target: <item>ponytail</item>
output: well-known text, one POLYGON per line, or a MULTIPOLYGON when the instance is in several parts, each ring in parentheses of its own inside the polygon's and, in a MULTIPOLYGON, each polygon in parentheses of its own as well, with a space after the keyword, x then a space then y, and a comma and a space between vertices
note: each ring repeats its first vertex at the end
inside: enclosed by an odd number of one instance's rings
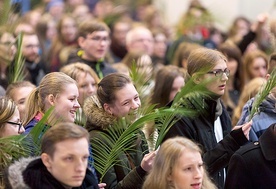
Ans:
POLYGON ((39 97, 39 90, 37 86, 36 88, 32 90, 32 91, 28 97, 26 101, 26 106, 28 110, 25 115, 23 119, 23 124, 24 126, 28 124, 35 116, 40 110, 40 112, 42 111, 42 107, 40 107, 40 101, 41 99, 39 97))

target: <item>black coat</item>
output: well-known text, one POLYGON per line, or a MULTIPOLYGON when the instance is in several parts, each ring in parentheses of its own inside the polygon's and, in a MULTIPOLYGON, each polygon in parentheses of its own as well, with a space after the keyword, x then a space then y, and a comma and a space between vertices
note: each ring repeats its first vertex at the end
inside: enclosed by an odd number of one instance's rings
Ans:
POLYGON ((233 155, 231 159, 229 164, 225 186, 225 189, 276 189, 276 124, 272 124, 259 139, 259 142, 250 143, 244 146, 233 155))
MULTIPOLYGON (((28 158, 22 158, 12 164, 6 169, 5 174, 5 188, 8 189, 65 189, 65 187, 57 180, 52 176, 43 163, 40 157, 30 157, 28 158)), ((72 189, 99 189, 98 184, 92 172, 87 168, 85 177, 81 186, 77 187, 73 187, 72 189)))
POLYGON ((177 123, 170 128, 164 139, 165 140, 172 137, 177 136, 183 136, 192 140, 195 142, 200 144, 203 150, 203 160, 211 177, 218 187, 219 188, 224 188, 224 173, 223 168, 226 168, 231 156, 239 147, 247 142, 247 140, 243 133, 241 129, 230 132, 232 127, 230 118, 224 106, 222 106, 222 113, 220 117, 224 138, 218 143, 217 143, 214 130, 215 115, 217 102, 212 100, 206 101, 208 105, 207 114, 201 114, 195 118, 182 117, 177 123))

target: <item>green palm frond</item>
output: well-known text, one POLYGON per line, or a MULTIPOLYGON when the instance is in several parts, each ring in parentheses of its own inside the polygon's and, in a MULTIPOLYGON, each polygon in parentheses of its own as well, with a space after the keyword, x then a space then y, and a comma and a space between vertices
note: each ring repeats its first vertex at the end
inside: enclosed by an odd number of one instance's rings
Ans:
POLYGON ((121 119, 111 127, 103 133, 99 133, 100 137, 94 137, 92 142, 93 152, 95 162, 95 169, 99 172, 101 176, 100 181, 102 181, 103 177, 112 166, 116 165, 120 165, 121 161, 117 158, 124 152, 129 151, 133 151, 133 141, 135 141, 144 124, 150 121, 153 121, 159 117, 164 115, 168 113, 172 113, 173 110, 169 109, 164 109, 164 110, 152 112, 138 119, 133 123, 129 123, 127 118, 123 118, 121 119))
POLYGON ((155 148, 160 145, 165 135, 171 126, 177 121, 179 116, 185 116, 190 117, 195 116, 203 110, 205 105, 202 99, 206 96, 210 95, 207 91, 205 87, 205 83, 196 85, 191 81, 185 85, 181 91, 177 96, 171 108, 152 109, 155 106, 146 106, 149 107, 143 110, 148 113, 143 115, 133 123, 127 121, 127 118, 122 118, 116 123, 104 132, 98 133, 100 137, 92 137, 92 144, 96 170, 100 173, 101 177, 100 180, 102 181, 103 177, 112 166, 116 165, 123 166, 121 161, 119 160, 119 156, 124 152, 133 150, 133 142, 137 137, 139 133, 146 123, 155 122, 155 125, 158 131, 159 129, 159 134, 155 148), (185 101, 186 97, 187 98, 194 103, 192 104, 197 104, 196 108, 191 108, 185 101))
POLYGON ((159 134, 156 142, 155 149, 159 148, 158 147, 162 142, 166 134, 173 125, 179 120, 181 116, 190 117, 194 117, 199 114, 204 114, 206 109, 207 105, 203 99, 209 98, 213 95, 212 94, 209 90, 207 90, 205 86, 209 83, 213 81, 211 78, 211 80, 207 80, 199 84, 195 84, 193 80, 194 79, 190 79, 181 90, 175 97, 173 102, 171 106, 172 111, 173 110, 171 114, 165 114, 165 116, 164 117, 160 117, 159 119, 155 124, 156 127, 159 132, 159 134))
POLYGON ((276 87, 276 69, 274 68, 268 80, 265 84, 257 94, 254 99, 254 101, 252 105, 252 108, 249 115, 249 121, 253 118, 256 113, 258 112, 260 104, 262 103, 274 87, 276 87))
POLYGON ((75 123, 76 124, 80 126, 85 126, 87 118, 86 117, 83 111, 81 111, 83 110, 79 108, 76 112, 75 123))
POLYGON ((15 57, 14 63, 10 68, 9 73, 10 81, 8 82, 12 83, 18 81, 23 81, 25 78, 26 77, 24 71, 24 59, 22 53, 22 43, 23 35, 21 32, 17 37, 17 51, 15 57))
POLYGON ((50 108, 45 114, 43 117, 32 130, 29 134, 25 135, 24 134, 22 135, 12 136, 0 138, 0 147, 1 145, 0 152, 0 179, 2 176, 2 171, 7 167, 14 161, 17 160, 22 157, 27 157, 33 155, 39 155, 40 153, 40 148, 41 138, 45 131, 46 131, 45 127, 46 121, 48 118, 52 110, 52 108, 50 108))

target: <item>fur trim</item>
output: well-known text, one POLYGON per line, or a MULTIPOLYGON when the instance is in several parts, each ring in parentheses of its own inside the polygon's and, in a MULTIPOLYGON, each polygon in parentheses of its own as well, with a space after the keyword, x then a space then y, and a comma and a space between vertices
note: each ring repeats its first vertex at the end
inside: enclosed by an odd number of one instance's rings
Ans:
POLYGON ((95 95, 93 96, 87 97, 84 103, 83 110, 87 118, 87 122, 86 127, 88 131, 89 131, 95 128, 99 128, 105 130, 112 124, 116 121, 116 117, 113 116, 107 113, 103 108, 99 102, 97 97, 95 95))
POLYGON ((29 189, 29 187, 25 184, 22 173, 24 173, 23 172, 29 164, 32 161, 41 157, 30 157, 28 158, 22 158, 15 162, 11 165, 8 168, 7 172, 8 176, 8 180, 10 185, 12 188, 13 189, 29 189))

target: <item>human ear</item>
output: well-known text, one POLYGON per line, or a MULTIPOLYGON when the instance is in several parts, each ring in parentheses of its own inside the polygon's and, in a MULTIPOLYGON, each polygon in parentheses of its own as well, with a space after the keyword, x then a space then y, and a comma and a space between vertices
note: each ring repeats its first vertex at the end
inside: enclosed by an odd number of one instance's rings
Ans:
POLYGON ((55 100, 55 98, 53 94, 51 94, 47 96, 47 99, 50 105, 53 106, 54 106, 55 100))
POLYGON ((77 41, 78 41, 79 46, 82 48, 85 38, 83 37, 79 37, 77 41))
POLYGON ((52 165, 51 164, 51 158, 48 154, 44 153, 41 154, 41 159, 43 163, 47 169, 51 169, 52 165))
POLYGON ((265 78, 267 81, 270 77, 270 74, 266 74, 265 78))
POLYGON ((201 76, 197 74, 193 74, 192 77, 195 84, 200 84, 202 81, 202 76, 201 76))
POLYGON ((111 105, 109 105, 106 103, 104 103, 103 107, 105 111, 111 115, 113 115, 112 110, 110 106, 111 105))

